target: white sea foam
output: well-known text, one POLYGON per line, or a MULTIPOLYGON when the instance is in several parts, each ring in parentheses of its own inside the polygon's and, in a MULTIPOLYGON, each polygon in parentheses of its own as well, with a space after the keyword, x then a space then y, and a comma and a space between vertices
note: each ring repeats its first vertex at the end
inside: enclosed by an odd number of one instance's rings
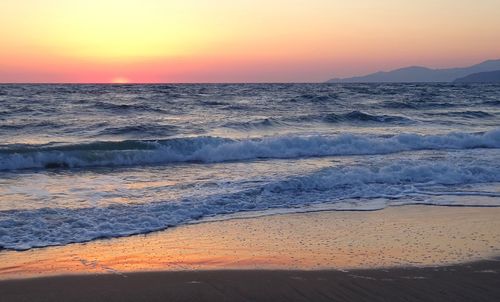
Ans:
POLYGON ((145 141, 99 142, 87 144, 54 147, 40 146, 32 146, 24 148, 6 148, 0 149, 0 170, 11 170, 37 168, 119 166, 162 164, 177 162, 203 162, 207 163, 256 159, 265 158, 290 158, 347 155, 362 155, 385 154, 414 150, 434 150, 457 149, 490 148, 500 148, 500 128, 488 132, 476 134, 466 133, 453 133, 437 135, 400 134, 387 137, 382 137, 348 134, 333 136, 288 136, 270 137, 258 139, 234 140, 215 137, 203 137, 185 138, 157 141, 145 141))
MULTIPOLYGON (((440 199, 435 196, 447 196, 454 192, 459 192, 458 188, 462 185, 487 184, 500 185, 500 164, 500 154, 491 157, 486 160, 473 160, 458 157, 441 160, 426 160, 412 161, 408 160, 386 161, 370 166, 344 166, 322 169, 309 174, 270 181, 258 187, 227 193, 222 193, 198 198, 194 197, 177 200, 166 200, 153 203, 137 205, 114 205, 106 207, 81 208, 77 209, 59 208, 48 208, 28 210, 13 210, 0 212, 0 247, 17 250, 87 241, 99 238, 118 237, 155 231, 212 217, 256 211, 263 213, 315 211, 319 209, 360 210, 382 208, 392 203, 401 204, 402 199, 407 204, 463 205, 462 201, 454 203, 452 199, 440 199)), ((494 191, 463 192, 471 196, 495 196, 497 201, 488 201, 488 206, 500 206, 499 193, 494 191)), ((478 206, 482 205, 477 203, 471 205, 478 206)))

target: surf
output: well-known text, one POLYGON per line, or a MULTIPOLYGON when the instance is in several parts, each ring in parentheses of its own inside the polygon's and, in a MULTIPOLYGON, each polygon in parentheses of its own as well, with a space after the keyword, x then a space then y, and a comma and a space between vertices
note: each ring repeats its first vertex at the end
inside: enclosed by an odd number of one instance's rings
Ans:
POLYGON ((379 136, 354 134, 297 136, 292 135, 246 139, 233 139, 207 136, 178 138, 162 140, 131 140, 112 142, 95 142, 75 144, 9 145, 0 147, 0 170, 45 169, 60 167, 70 168, 111 167, 166 164, 183 162, 200 163, 211 163, 231 161, 244 161, 260 159, 285 159, 307 157, 390 154, 406 151, 489 148, 500 148, 500 128, 486 132, 473 133, 454 132, 436 135, 400 134, 389 136, 379 136))

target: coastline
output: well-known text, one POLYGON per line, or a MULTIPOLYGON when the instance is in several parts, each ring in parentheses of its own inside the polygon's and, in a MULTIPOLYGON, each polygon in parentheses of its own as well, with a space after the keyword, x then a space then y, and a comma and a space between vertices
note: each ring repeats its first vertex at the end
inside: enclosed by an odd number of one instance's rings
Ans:
POLYGON ((181 226, 150 234, 35 249, 24 251, 0 251, 0 280, 65 275, 98 274, 112 274, 123 275, 135 272, 201 270, 298 270, 363 269, 402 267, 426 267, 443 266, 491 259, 500 256, 500 208, 413 206, 398 206, 376 211, 336 211, 284 214, 208 222, 181 226))
POLYGON ((2 301, 291 301, 494 301, 500 299, 500 208, 403 206, 368 212, 338 211, 286 214, 207 222, 183 226, 151 234, 22 251, 0 251, 0 290, 2 301))

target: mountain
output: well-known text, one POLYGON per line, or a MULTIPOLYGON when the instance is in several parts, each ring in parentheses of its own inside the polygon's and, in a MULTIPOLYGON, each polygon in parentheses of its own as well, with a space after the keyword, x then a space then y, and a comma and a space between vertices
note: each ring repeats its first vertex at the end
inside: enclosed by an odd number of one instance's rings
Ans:
POLYGON ((383 82, 451 82, 458 78, 461 78, 471 74, 476 73, 498 70, 500 70, 500 59, 496 60, 490 60, 468 67, 441 69, 434 69, 417 66, 407 67, 386 72, 382 71, 366 75, 348 78, 334 79, 327 81, 329 83, 345 83, 362 82, 366 83, 383 82))
POLYGON ((471 74, 461 78, 456 79, 454 82, 459 83, 500 83, 500 70, 496 70, 494 71, 475 73, 471 74))

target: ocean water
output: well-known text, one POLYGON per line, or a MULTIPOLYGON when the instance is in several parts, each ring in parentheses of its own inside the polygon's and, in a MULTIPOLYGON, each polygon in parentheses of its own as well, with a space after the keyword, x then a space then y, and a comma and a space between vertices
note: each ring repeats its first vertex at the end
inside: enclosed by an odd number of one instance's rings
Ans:
POLYGON ((0 249, 18 250, 148 233, 189 223, 256 215, 327 210, 376 210, 391 206, 418 204, 433 206, 500 206, 500 85, 403 84, 194 84, 190 85, 0 85, 0 249))

